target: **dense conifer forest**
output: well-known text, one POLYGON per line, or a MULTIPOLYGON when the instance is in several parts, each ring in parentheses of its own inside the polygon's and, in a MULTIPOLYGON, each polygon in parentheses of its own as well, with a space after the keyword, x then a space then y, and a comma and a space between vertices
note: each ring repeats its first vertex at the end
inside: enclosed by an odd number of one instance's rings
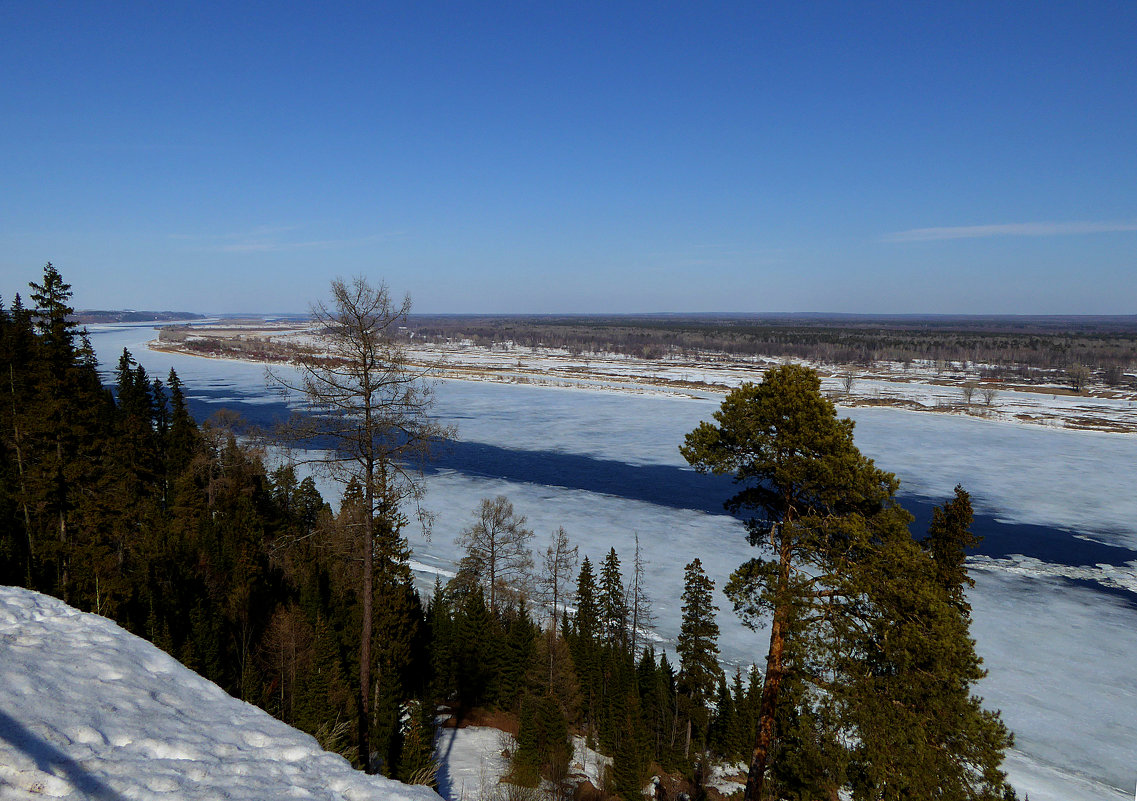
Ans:
MULTIPOLYGON (((835 798, 838 788, 850 788, 855 798, 914 798, 939 785, 944 798, 1002 798, 1007 792, 997 767, 1010 737, 995 713, 982 710, 969 688, 982 673, 969 636, 963 558, 971 509, 962 490, 937 513, 923 547, 910 541, 907 515, 891 500, 896 483, 852 449, 850 428, 831 421, 829 439, 798 448, 830 449, 836 461, 789 476, 771 463, 768 483, 744 489, 734 507, 763 509, 750 526, 754 542, 773 536, 784 561, 748 563, 734 577, 728 594, 744 617, 772 610, 783 637, 778 661, 754 659, 768 669, 726 675, 718 662, 713 586, 696 558, 686 565, 685 587, 655 589, 682 597, 682 624, 674 659, 644 643, 652 616, 638 552, 578 555, 562 529, 539 560, 525 559, 532 534, 504 498, 488 499, 463 539, 467 553, 456 578, 423 598, 415 589, 399 512, 369 521, 374 576, 371 604, 362 599, 357 536, 368 507, 361 484, 348 483, 334 513, 310 477, 300 480, 293 467, 268 465, 262 452, 236 435, 231 418, 192 419, 178 375, 151 376, 124 350, 111 387, 101 385, 90 344, 71 316, 71 288, 49 263, 28 297, 0 305, 0 581, 55 595, 81 610, 97 612, 156 644, 233 695, 258 705, 364 767, 407 781, 430 783, 434 713, 443 706, 460 722, 494 713, 516 730, 510 781, 572 798, 566 778, 575 733, 615 760, 605 792, 635 800, 653 773, 671 777, 699 800, 710 761, 754 763, 756 741, 769 765, 761 798, 835 798), (369 705, 362 705, 355 685, 365 629, 370 628, 369 705), (359 753, 358 715, 367 714, 371 754, 359 753), (509 553, 516 571, 488 567, 486 553, 509 553)), ((686 446, 693 463, 750 479, 760 474, 728 453, 739 396, 713 427, 692 433, 686 446)), ((781 376, 805 393, 811 380, 806 372, 781 376)), ((814 387, 818 421, 833 416, 814 387)))

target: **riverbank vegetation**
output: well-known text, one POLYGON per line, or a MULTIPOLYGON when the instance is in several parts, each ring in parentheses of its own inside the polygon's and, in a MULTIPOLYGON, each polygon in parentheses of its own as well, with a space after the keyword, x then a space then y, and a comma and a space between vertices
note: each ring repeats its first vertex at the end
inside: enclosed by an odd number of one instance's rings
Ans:
POLYGON ((920 362, 936 365, 981 366, 981 377, 1033 383, 1078 382, 1079 388, 1091 380, 1107 386, 1131 386, 1135 378, 1126 374, 1137 368, 1137 316, 1111 317, 886 316, 785 314, 771 315, 468 316, 464 315, 418 316, 411 318, 408 331, 427 341, 465 339, 485 347, 507 342, 529 347, 559 348, 574 353, 616 353, 648 359, 705 352, 802 360, 831 365, 870 367, 886 362, 907 365, 920 362))

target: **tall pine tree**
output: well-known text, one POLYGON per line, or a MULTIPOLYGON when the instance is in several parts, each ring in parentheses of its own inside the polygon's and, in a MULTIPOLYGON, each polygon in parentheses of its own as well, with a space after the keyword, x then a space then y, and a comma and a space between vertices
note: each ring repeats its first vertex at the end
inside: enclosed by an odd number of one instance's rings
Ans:
MULTIPOLYGON (((756 627, 768 619, 771 631, 745 800, 765 799, 771 779, 781 784, 772 792, 784 794, 785 781, 821 781, 805 793, 835 794, 846 783, 844 766, 850 760, 849 784, 864 798, 905 774, 915 787, 933 773, 913 757, 920 750, 896 751, 896 774, 854 773, 854 767, 878 763, 842 751, 841 743, 872 743, 876 724, 866 687, 910 701, 908 715, 893 721, 895 737, 918 737, 921 726, 945 728, 939 742, 947 758, 969 759, 968 721, 977 717, 944 716, 933 704, 917 703, 920 665, 948 643, 967 642, 965 618, 945 616, 941 601, 955 594, 934 578, 933 563, 912 541, 907 529, 912 517, 895 502, 896 478, 878 469, 853 445, 853 421, 838 418, 833 404, 821 395, 819 377, 809 368, 789 364, 768 371, 760 385, 746 384, 729 394, 715 416, 716 424, 704 423, 688 435, 680 451, 698 470, 733 474, 742 489, 727 502, 728 509, 747 513, 750 544, 767 546, 764 555, 742 565, 732 576, 726 592, 746 624, 756 627), (905 629, 906 646, 887 634, 894 616, 913 623, 905 629), (879 672, 891 672, 895 678, 881 682, 879 672), (847 691, 849 701, 835 703, 847 691)), ((977 666, 961 651, 937 665, 943 680, 966 688, 975 680, 977 666)), ((1002 752, 993 746, 981 772, 992 793, 1002 790, 996 768, 1002 752)), ((945 575, 959 577, 957 559, 941 559, 945 575)), ((999 728, 981 727, 991 744, 1000 742, 999 728)), ((956 700, 958 710, 968 705, 966 692, 956 700)), ((984 712, 989 725, 998 717, 984 712)))

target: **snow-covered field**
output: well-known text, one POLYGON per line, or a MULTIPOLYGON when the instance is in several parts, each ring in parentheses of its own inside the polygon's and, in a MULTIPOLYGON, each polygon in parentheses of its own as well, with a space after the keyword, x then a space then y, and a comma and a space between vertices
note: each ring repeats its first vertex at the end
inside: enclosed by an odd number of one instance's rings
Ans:
MULTIPOLYGON (((1071 801, 1130 798, 1137 771, 1132 755, 1137 752, 1137 603, 1060 578, 1076 570, 1102 586, 1133 588, 1134 564, 1054 564, 1014 557, 975 564, 974 633, 991 674, 978 689, 1016 732, 1018 743, 1007 764, 1022 797, 1071 801)), ((958 481, 972 492, 976 509, 1009 522, 1040 525, 1076 543, 1083 539, 1137 550, 1137 436, 1022 424, 1016 421, 878 407, 844 410, 857 421, 856 443, 883 468, 896 472, 909 495, 942 503, 958 481)), ((541 549, 559 524, 594 562, 614 546, 629 563, 636 533, 649 563, 649 584, 659 618, 657 634, 662 645, 675 641, 684 564, 697 555, 718 587, 741 561, 751 556, 738 521, 726 516, 636 499, 615 485, 608 491, 574 488, 574 476, 544 475, 541 481, 479 469, 442 470, 427 478, 427 506, 439 516, 429 539, 412 532, 415 564, 424 587, 452 571, 458 555, 453 541, 481 497, 506 493, 536 532, 535 546, 541 549)), ((684 434, 716 410, 722 395, 714 392, 610 392, 519 383, 448 381, 439 386, 437 414, 445 422, 458 423, 460 439, 555 463, 558 457, 584 458, 584 466, 685 469, 677 448, 684 434)), ((153 330, 116 328, 94 335, 94 345, 107 364, 127 345, 154 376, 163 377, 173 364, 195 397, 251 411, 274 399, 265 390, 263 365, 145 351, 153 330)), ((764 634, 742 628, 719 593, 722 656, 729 665, 746 666, 764 654, 764 634)))
POLYGON ((0 587, 0 800, 27 801, 40 798, 157 801, 161 799, 259 801, 295 799, 319 801, 438 801, 438 795, 424 787, 412 787, 354 770, 343 757, 323 751, 315 739, 230 696, 149 643, 134 636, 107 619, 73 609, 61 601, 23 589, 0 587))

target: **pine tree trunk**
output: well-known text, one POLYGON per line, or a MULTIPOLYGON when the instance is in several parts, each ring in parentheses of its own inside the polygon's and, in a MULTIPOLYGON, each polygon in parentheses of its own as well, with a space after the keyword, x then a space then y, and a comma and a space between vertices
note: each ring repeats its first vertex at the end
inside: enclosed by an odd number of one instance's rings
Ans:
POLYGON ((744 801, 760 801, 763 797, 765 776, 775 732, 775 715, 782 674, 782 658, 784 651, 784 635, 781 629, 780 621, 776 615, 772 628, 770 649, 767 659, 767 670, 765 676, 759 714, 759 726, 755 746, 752 754, 744 796, 744 801))
POLYGON ((778 604, 775 608, 772 623, 770 643, 759 713, 759 727, 750 763, 743 801, 761 801, 764 797, 765 777, 775 736, 776 711, 782 678, 785 643, 785 593, 789 586, 790 550, 784 545, 781 550, 779 570, 778 604))

